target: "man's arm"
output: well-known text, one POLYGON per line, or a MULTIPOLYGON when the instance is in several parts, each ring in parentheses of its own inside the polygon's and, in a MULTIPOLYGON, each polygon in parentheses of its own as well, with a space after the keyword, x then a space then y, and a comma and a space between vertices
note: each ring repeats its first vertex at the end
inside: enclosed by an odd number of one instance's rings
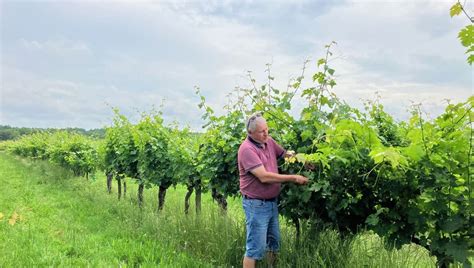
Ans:
POLYGON ((280 174, 266 171, 266 170, 263 165, 258 167, 251 170, 250 172, 255 176, 263 183, 293 182, 299 184, 306 184, 309 180, 305 177, 300 175, 292 174, 280 174))

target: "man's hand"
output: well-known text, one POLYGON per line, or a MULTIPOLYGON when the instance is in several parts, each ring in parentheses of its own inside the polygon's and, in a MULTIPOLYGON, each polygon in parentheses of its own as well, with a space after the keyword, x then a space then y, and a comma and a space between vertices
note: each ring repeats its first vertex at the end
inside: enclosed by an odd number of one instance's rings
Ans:
POLYGON ((308 178, 305 177, 300 175, 294 175, 295 177, 295 183, 298 184, 303 185, 307 183, 309 181, 308 178))
POLYGON ((285 152, 284 158, 286 163, 295 163, 297 160, 295 156, 296 155, 295 151, 289 150, 285 152))
POLYGON ((295 151, 291 150, 287 150, 284 157, 286 158, 290 158, 295 156, 296 155, 295 151))

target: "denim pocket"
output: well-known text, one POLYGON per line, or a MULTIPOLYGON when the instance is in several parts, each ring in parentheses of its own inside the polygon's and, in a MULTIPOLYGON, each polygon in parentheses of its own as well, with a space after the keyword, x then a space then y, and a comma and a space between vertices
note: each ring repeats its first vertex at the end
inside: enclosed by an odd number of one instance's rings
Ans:
POLYGON ((251 199, 250 202, 251 207, 254 208, 261 208, 265 207, 266 202, 258 199, 251 199))

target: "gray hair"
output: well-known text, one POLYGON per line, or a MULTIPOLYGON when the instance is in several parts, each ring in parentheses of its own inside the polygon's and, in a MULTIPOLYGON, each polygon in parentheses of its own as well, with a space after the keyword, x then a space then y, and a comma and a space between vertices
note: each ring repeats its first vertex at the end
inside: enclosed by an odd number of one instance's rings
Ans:
POLYGON ((246 128, 248 133, 255 131, 256 127, 258 122, 266 122, 265 118, 263 117, 261 112, 257 112, 253 114, 247 119, 246 126, 246 128))

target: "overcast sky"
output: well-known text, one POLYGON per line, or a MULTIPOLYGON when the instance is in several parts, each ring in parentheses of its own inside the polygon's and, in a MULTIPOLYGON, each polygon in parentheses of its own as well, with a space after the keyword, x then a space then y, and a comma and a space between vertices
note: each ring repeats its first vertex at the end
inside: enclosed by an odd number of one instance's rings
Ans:
MULTIPOLYGON (((373 99, 378 91, 387 111, 400 121, 409 117, 407 109, 414 102, 421 102, 426 112, 433 118, 446 107, 445 98, 454 102, 463 101, 473 94, 473 70, 466 62, 465 48, 461 46, 456 34, 469 22, 465 16, 451 18, 448 12, 455 0, 421 1, 410 0, 388 1, 253 1, 249 0, 229 1, 22 1, 1 0, 1 66, 0 125, 35 127, 70 127, 97 128, 110 125, 112 116, 111 107, 117 107, 132 119, 138 117, 138 113, 162 105, 166 122, 176 120, 197 130, 201 123, 198 97, 194 93, 194 87, 198 85, 210 104, 219 112, 226 101, 226 95, 236 87, 249 85, 245 75, 249 69, 257 79, 257 84, 264 84, 266 64, 271 63, 276 86, 284 87, 290 78, 299 76, 304 60, 310 59, 308 74, 316 72, 315 61, 324 55, 324 45, 334 40, 338 43, 334 51, 336 58, 330 63, 336 71, 338 85, 333 89, 337 95, 354 106, 362 107, 362 99, 373 99)), ((473 1, 467 0, 467 10, 473 15, 473 1)))

